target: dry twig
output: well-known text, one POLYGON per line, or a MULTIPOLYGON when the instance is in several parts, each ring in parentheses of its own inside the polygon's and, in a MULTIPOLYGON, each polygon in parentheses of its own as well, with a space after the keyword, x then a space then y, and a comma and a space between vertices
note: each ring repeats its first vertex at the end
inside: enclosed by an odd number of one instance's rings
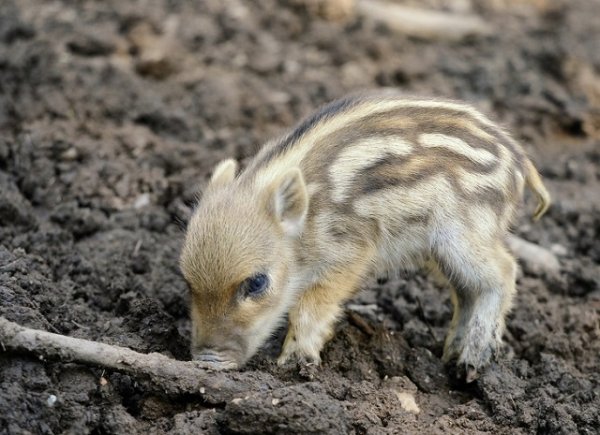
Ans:
POLYGON ((364 16, 377 21, 385 23, 392 30, 403 35, 431 40, 460 40, 466 37, 474 35, 478 36, 487 35, 493 32, 490 24, 477 15, 451 13, 447 12, 409 7, 398 4, 375 0, 358 0, 356 9, 364 16))
POLYGON ((510 235, 506 240, 510 249, 521 261, 527 270, 537 275, 544 275, 551 277, 557 276, 560 272, 561 267, 558 258, 550 251, 536 244, 532 243, 514 235, 510 235))
POLYGON ((265 373, 244 372, 233 372, 225 373, 202 368, 195 362, 174 360, 159 353, 141 354, 130 349, 89 340, 74 338, 62 335, 23 327, 0 316, 0 341, 3 351, 23 352, 36 355, 41 359, 55 359, 66 362, 76 362, 124 372, 134 376, 146 378, 158 386, 167 394, 200 394, 208 403, 221 403, 229 401, 234 398, 256 392, 258 386, 261 391, 270 390, 281 387, 282 383, 265 373))

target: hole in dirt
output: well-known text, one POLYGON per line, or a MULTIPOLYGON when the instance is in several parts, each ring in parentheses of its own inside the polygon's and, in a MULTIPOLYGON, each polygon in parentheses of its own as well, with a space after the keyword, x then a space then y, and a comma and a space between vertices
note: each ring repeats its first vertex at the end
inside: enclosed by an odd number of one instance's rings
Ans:
POLYGON ((128 413, 135 417, 139 417, 141 412, 140 401, 142 397, 141 394, 133 394, 129 395, 125 395, 122 403, 128 413))
POLYGON ((570 122, 563 125, 564 132, 571 136, 579 137, 579 138, 587 136, 584 126, 583 121, 579 119, 575 119, 570 122))
POLYGON ((477 381, 472 382, 467 384, 464 380, 459 379, 456 375, 456 371, 455 367, 445 369, 447 370, 443 373, 448 377, 448 384, 449 388, 455 392, 459 393, 467 400, 474 398, 479 399, 483 399, 483 391, 479 386, 477 381))
MULTIPOLYGON (((105 376, 110 377, 114 392, 107 395, 111 396, 117 393, 121 403, 127 412, 135 418, 150 421, 154 421, 162 418, 171 419, 176 415, 184 412, 195 411, 200 411, 208 409, 221 409, 225 407, 225 404, 208 404, 201 396, 190 394, 186 394, 167 396, 158 391, 149 383, 145 381, 140 382, 133 380, 130 376, 117 373, 110 373, 105 376)), ((104 396, 106 393, 99 393, 104 396)), ((103 396, 103 401, 107 398, 103 396)))

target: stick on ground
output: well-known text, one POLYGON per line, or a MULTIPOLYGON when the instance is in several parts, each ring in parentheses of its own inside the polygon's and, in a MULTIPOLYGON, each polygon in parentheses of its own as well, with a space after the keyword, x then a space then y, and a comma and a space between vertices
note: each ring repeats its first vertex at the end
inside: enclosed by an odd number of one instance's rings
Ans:
POLYGON ((229 401, 234 398, 254 393, 259 389, 263 391, 281 387, 282 383, 267 374, 248 372, 231 372, 227 373, 200 368, 196 362, 175 360, 158 353, 142 354, 126 348, 88 340, 75 338, 21 326, 0 316, 0 352, 21 352, 35 355, 43 359, 53 359, 65 362, 75 362, 124 372, 134 376, 149 379, 167 394, 200 394, 208 403, 221 403, 229 401))
POLYGON ((375 0, 358 0, 356 9, 364 16, 377 21, 385 23, 390 29, 400 34, 431 40, 444 40, 455 41, 471 36, 484 36, 494 32, 490 24, 477 15, 452 13, 448 12, 416 8, 388 2, 375 0))

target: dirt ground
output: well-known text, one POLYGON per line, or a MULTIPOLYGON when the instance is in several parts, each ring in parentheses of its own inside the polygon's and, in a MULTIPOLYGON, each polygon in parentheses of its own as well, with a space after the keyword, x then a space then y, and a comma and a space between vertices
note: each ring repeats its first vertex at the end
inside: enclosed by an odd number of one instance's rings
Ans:
POLYGON ((0 350, 0 433, 18 434, 207 433, 420 433, 591 434, 600 432, 600 7, 599 1, 483 0, 404 2, 481 15, 493 31, 488 35, 451 42, 408 38, 356 14, 339 21, 316 16, 306 2, 221 0, 58 1, 4 0, 0 1, 0 315, 26 326, 126 346, 141 352, 157 351, 181 360, 190 359, 186 287, 177 269, 184 226, 215 162, 229 155, 244 161, 266 140, 284 131, 321 104, 352 90, 388 86, 414 93, 465 99, 498 118, 524 145, 539 168, 555 201, 550 213, 535 225, 528 218, 535 201, 527 201, 514 232, 556 254, 561 270, 553 275, 524 266, 518 280, 519 293, 508 321, 505 353, 476 383, 466 386, 454 381, 441 362, 442 343, 451 315, 449 292, 418 273, 386 281, 372 279, 347 308, 347 316, 324 351, 322 368, 275 365, 284 330, 243 370, 254 373, 256 388, 232 401, 207 400, 200 395, 168 396, 146 380, 92 367, 41 360, 0 350), (420 413, 401 401, 413 396, 420 413))

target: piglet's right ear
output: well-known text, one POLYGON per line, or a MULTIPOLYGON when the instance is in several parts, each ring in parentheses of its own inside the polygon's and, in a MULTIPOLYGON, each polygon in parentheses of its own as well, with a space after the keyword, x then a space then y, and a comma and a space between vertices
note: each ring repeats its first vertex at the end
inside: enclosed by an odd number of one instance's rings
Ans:
POLYGON ((301 171, 295 167, 289 171, 276 181, 272 187, 271 194, 271 209, 275 218, 283 228, 286 234, 292 237, 296 237, 302 232, 306 215, 308 210, 308 202, 309 202, 307 190, 301 171))
POLYGON ((216 187, 222 187, 228 184, 234 180, 238 168, 238 164, 235 160, 231 159, 227 159, 222 161, 216 166, 214 170, 210 181, 210 185, 216 187))

